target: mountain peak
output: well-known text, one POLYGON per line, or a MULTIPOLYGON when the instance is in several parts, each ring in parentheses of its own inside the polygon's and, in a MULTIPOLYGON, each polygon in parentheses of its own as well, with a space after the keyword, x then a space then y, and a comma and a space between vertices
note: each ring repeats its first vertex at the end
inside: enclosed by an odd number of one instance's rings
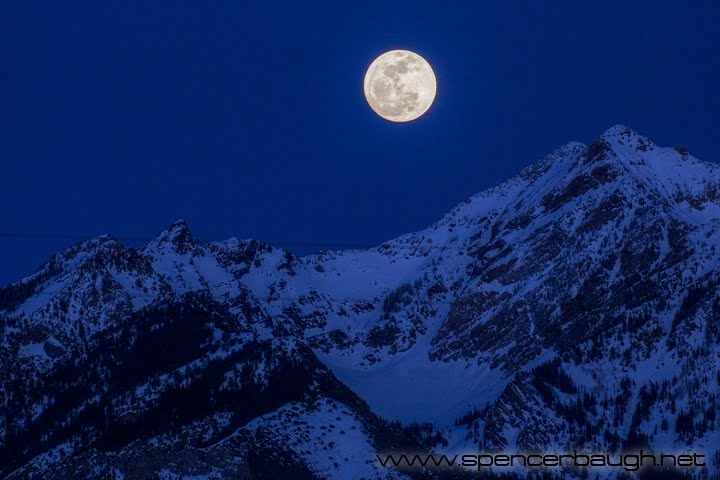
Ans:
POLYGON ((199 242, 193 236, 185 220, 182 219, 175 222, 164 231, 157 235, 145 248, 147 250, 166 250, 169 248, 176 251, 181 254, 187 254, 199 247, 199 242))
POLYGON ((182 219, 179 219, 170 226, 167 230, 170 231, 176 231, 189 230, 188 224, 187 224, 186 220, 182 219))
POLYGON ((620 150, 627 150, 639 152, 645 152, 654 150, 656 146, 652 140, 640 134, 634 130, 622 124, 616 124, 605 131, 598 140, 607 143, 611 149, 615 151, 620 150))
POLYGON ((623 137, 636 136, 640 135, 636 131, 622 124, 616 124, 607 129, 601 136, 603 138, 610 138, 623 137))

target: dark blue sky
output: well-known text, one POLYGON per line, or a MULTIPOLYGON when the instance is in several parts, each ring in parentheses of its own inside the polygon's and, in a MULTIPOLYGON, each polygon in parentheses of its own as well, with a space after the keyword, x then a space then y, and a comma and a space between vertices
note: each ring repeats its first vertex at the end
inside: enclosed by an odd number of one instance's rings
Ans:
MULTIPOLYGON (((685 144, 700 158, 717 161, 720 102, 720 6, 719 2, 439 2, 96 2, 39 2, 20 0, 0 3, 0 231, 151 236, 181 217, 201 240, 254 237, 269 240, 374 243, 427 226, 464 198, 509 177, 569 139, 589 142, 614 123, 624 123, 666 145, 685 144), (364 71, 376 56, 395 47, 417 51, 433 65, 438 81, 438 95, 432 109, 417 122, 397 125, 380 119, 367 106, 361 90, 364 71)), ((70 240, 0 238, 0 285, 27 275, 70 240)))

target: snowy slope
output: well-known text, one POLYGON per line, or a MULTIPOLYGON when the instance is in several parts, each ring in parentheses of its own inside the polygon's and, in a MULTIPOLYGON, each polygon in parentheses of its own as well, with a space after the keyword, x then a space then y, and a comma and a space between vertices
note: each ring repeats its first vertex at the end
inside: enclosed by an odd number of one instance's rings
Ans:
MULTIPOLYGON (((266 441, 252 444, 254 449, 293 444, 294 459, 311 478, 382 477, 371 454, 383 446, 376 431, 387 429, 403 441, 435 449, 409 430, 372 418, 429 424, 455 452, 492 449, 511 451, 583 448, 610 451, 637 446, 671 449, 680 444, 717 455, 720 318, 720 167, 695 159, 684 147, 666 148, 619 124, 588 145, 571 141, 507 181, 468 199, 426 230, 401 236, 369 250, 327 251, 303 257, 258 241, 233 239, 203 245, 195 240, 184 222, 177 222, 137 252, 104 235, 56 254, 38 273, 0 291, 2 406, 0 433, 5 455, 18 455, 13 443, 42 470, 63 440, 68 451, 79 452, 108 437, 102 424, 145 414, 170 391, 184 399, 196 384, 212 400, 192 418, 174 417, 145 434, 160 438, 179 423, 199 435, 194 422, 212 422, 218 445, 242 444, 259 435, 266 441), (240 400, 257 394, 255 387, 279 396, 278 405, 220 429, 230 407, 216 400, 231 392, 240 400), (295 398, 281 395, 282 371, 304 362, 314 367, 303 371, 295 398), (72 421, 90 412, 99 419, 98 429, 53 437, 48 432, 73 432, 72 421), (341 418, 346 442, 322 428, 330 416, 341 418), (339 384, 358 395, 367 406, 333 395, 339 384), (258 345, 273 345, 285 360, 273 364, 258 345), (331 463, 315 453, 331 441, 338 447, 331 463), (136 365, 143 374, 118 376, 115 365, 136 365), (279 427, 292 418, 301 422, 292 430, 279 427), (47 440, 41 447, 29 446, 38 434, 47 440)), ((173 458, 162 472, 168 478, 183 470, 173 458)), ((109 450, 119 452, 129 448, 127 433, 109 450)), ((110 468, 105 452, 86 462, 110 468)), ((206 471, 220 472, 216 463, 208 462, 206 471)), ((176 449, 178 440, 174 440, 162 448, 176 449)), ((242 457, 227 453, 223 461, 242 457)))

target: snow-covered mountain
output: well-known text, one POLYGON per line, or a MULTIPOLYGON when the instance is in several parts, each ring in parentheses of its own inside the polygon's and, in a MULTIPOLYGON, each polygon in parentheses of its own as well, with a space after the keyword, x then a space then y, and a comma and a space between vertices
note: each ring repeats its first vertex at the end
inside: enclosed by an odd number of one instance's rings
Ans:
POLYGON ((640 447, 669 452, 687 449, 707 454, 708 468, 696 476, 720 472, 719 402, 720 358, 720 167, 696 159, 683 147, 663 148, 624 126, 614 126, 588 146, 570 142, 506 182, 466 200, 431 227, 368 250, 333 251, 302 257, 258 241, 234 239, 203 245, 195 240, 184 222, 178 222, 137 252, 104 235, 59 252, 33 275, 0 291, 0 378, 0 478, 289 478, 282 472, 293 471, 292 478, 432 478, 433 473, 388 470, 378 464, 375 452, 564 451, 574 449, 608 452, 640 447))

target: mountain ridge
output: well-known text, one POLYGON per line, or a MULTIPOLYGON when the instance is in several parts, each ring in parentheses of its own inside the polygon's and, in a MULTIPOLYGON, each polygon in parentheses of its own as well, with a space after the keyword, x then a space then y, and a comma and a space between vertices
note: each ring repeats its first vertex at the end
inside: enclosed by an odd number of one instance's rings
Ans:
MULTIPOLYGON (((276 388, 247 378, 237 385, 206 379, 216 368, 247 372, 262 360, 237 360, 232 353, 252 345, 297 344, 302 355, 290 349, 282 363, 319 365, 301 374, 320 386, 317 395, 301 388, 292 400, 305 417, 319 421, 313 409, 326 408, 335 388, 346 389, 368 406, 360 407, 344 392, 331 409, 364 433, 356 439, 371 457, 381 431, 414 448, 526 451, 576 447, 609 451, 641 445, 662 449, 684 442, 719 458, 712 443, 720 440, 716 411, 720 368, 717 358, 720 335, 720 229, 720 167, 694 158, 684 147, 664 148, 624 126, 616 124, 589 145, 571 141, 504 182, 467 199, 425 230, 406 234, 369 249, 325 251, 303 257, 259 241, 231 239, 203 244, 194 239, 186 222, 177 221, 137 251, 104 235, 59 252, 33 275, 0 290, 0 316, 4 332, 0 371, 3 376, 3 395, 6 413, 0 426, 4 450, 11 438, 32 438, 27 431, 43 431, 46 438, 65 438, 69 451, 90 452, 109 435, 100 421, 68 430, 63 423, 94 402, 77 394, 77 404, 42 394, 35 388, 83 365, 103 382, 118 382, 122 375, 106 366, 120 361, 138 365, 136 349, 148 343, 171 356, 150 361, 148 373, 114 391, 99 391, 82 376, 68 376, 68 384, 99 397, 106 418, 130 428, 139 428, 120 413, 129 405, 141 412, 172 391, 181 399, 198 389, 211 398, 244 397, 243 388, 276 388), (176 353, 155 338, 179 321, 177 332, 161 337, 188 356, 170 361, 176 353), (111 355, 101 348, 108 338, 125 338, 111 355), (184 309, 194 310, 203 327, 182 320, 184 309), (143 385, 156 385, 157 395, 130 395, 143 385), (396 420, 420 430, 406 430, 380 419, 396 420), (177 304, 176 318, 162 313, 177 304), (379 420, 362 420, 367 410, 379 420), (48 424, 48 410, 58 417, 48 424), (18 394, 32 401, 25 406, 18 394), (73 407, 63 411, 62 400, 73 407)), ((327 464, 298 451, 301 466, 321 478, 344 478, 354 470, 372 476, 407 474, 371 469, 356 457, 327 464)), ((147 434, 172 450, 167 432, 178 428, 191 439, 210 428, 216 436, 229 435, 223 427, 200 427, 182 417, 147 434)), ((238 432, 245 428, 238 412, 219 401, 193 414, 219 426, 227 415, 238 432)), ((248 465, 248 479, 265 475, 240 453, 224 451, 222 462, 203 462, 205 471, 218 473, 234 462, 248 465)), ((28 469, 66 468, 39 453, 53 445, 27 443, 28 469)), ((242 445, 248 452, 267 447, 249 436, 242 445)), ((289 443, 322 434, 309 426, 289 443)), ((268 438, 289 440, 273 425, 268 438)), ((90 456, 110 469, 108 457, 90 456)), ((277 418, 288 415, 278 403, 277 418)))

